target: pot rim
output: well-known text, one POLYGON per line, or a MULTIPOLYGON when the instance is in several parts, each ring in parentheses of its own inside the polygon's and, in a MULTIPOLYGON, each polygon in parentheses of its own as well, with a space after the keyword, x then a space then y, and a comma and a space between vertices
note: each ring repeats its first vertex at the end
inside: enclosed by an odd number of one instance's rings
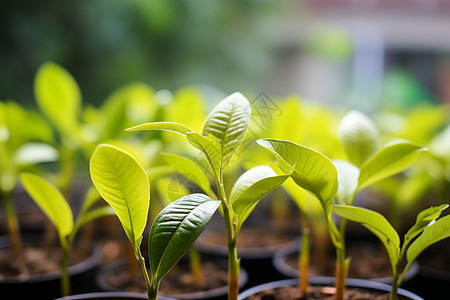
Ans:
MULTIPOLYGON (((142 293, 124 292, 95 292, 93 293, 89 293, 73 295, 55 299, 56 300, 76 300, 99 299, 111 299, 118 298, 115 300, 138 299, 148 299, 147 295, 142 293)), ((163 300, 175 300, 177 299, 169 297, 163 296, 158 296, 158 299, 163 300)))
MULTIPOLYGON (((298 286, 298 278, 294 279, 288 279, 266 283, 251 288, 239 294, 238 300, 244 300, 248 297, 268 289, 274 289, 286 286, 298 286)), ((387 292, 391 292, 391 286, 387 284, 370 280, 349 278, 346 281, 346 287, 359 287, 378 290, 387 292)), ((311 277, 309 280, 309 285, 334 285, 335 281, 335 277, 324 277, 319 276, 315 277, 311 277)), ((408 297, 412 300, 425 300, 417 295, 409 291, 399 288, 397 294, 403 296, 408 297)))

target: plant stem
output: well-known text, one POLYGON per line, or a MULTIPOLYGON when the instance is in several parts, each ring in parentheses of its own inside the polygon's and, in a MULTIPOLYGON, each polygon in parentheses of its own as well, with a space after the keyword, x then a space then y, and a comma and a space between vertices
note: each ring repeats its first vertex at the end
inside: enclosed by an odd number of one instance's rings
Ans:
POLYGON ((61 286, 62 296, 65 297, 70 295, 71 291, 70 281, 70 277, 68 271, 68 258, 70 251, 70 247, 65 241, 61 240, 62 252, 61 273, 61 286))
POLYGON ((389 298, 389 300, 396 300, 397 298, 397 291, 399 286, 398 281, 398 271, 397 267, 399 266, 396 266, 397 271, 393 273, 393 278, 391 292, 389 298))
POLYGON ((335 285, 336 291, 335 296, 335 300, 343 300, 345 292, 346 285, 346 281, 350 260, 346 259, 345 248, 345 233, 346 219, 342 219, 340 226, 340 246, 336 248, 336 253, 337 257, 336 264, 336 280, 335 285))
MULTIPOLYGON (((145 261, 139 249, 135 252, 141 267, 142 273, 143 273, 146 284, 147 290, 149 297, 149 299, 152 299, 151 296, 151 294, 153 298, 153 293, 154 295, 154 299, 156 299, 157 293, 157 285, 156 286, 156 290, 151 284, 150 279, 145 265, 145 261)), ((154 282, 156 285, 156 281, 158 280, 153 280, 153 284, 154 282)))
POLYGON ((229 209, 223 182, 222 176, 220 174, 219 178, 216 178, 216 183, 218 190, 218 195, 221 202, 225 224, 227 236, 228 256, 228 273, 229 277, 228 282, 228 300, 237 300, 239 292, 239 268, 240 262, 237 255, 237 250, 236 241, 237 235, 235 231, 235 226, 229 212, 229 209))
POLYGON ((13 254, 14 258, 21 260, 23 259, 23 248, 20 235, 20 227, 17 214, 13 204, 12 197, 12 192, 1 191, 1 199, 3 200, 5 211, 8 228, 8 233, 13 254))
POLYGON ((204 279, 204 276, 201 265, 201 260, 200 255, 197 249, 193 246, 191 246, 190 251, 190 264, 192 275, 193 273, 194 283, 198 286, 199 286, 203 283, 204 279))
POLYGON ((299 283, 300 291, 303 296, 304 297, 308 295, 308 274, 310 255, 310 230, 306 214, 302 210, 301 212, 302 237, 301 250, 299 260, 299 283))

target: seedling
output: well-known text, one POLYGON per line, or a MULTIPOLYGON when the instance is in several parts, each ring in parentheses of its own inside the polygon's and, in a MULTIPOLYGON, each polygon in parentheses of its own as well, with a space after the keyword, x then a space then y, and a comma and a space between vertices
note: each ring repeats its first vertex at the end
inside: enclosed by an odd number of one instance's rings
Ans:
POLYGON ((70 280, 68 270, 68 258, 71 252, 74 239, 80 228, 87 223, 103 216, 111 215, 114 213, 109 206, 103 206, 95 208, 93 206, 100 198, 98 192, 92 187, 88 190, 80 212, 75 222, 73 216, 70 206, 60 191, 53 185, 41 177, 31 173, 21 173, 20 177, 25 188, 32 198, 52 222, 57 230, 62 251, 61 270, 61 287, 62 295, 66 296, 70 295, 70 280))
POLYGON ((279 175, 270 167, 264 165, 253 168, 241 175, 234 185, 229 195, 226 193, 224 181, 224 172, 238 149, 247 131, 250 122, 251 106, 247 99, 240 93, 234 93, 226 98, 217 105, 207 117, 203 125, 202 133, 197 133, 184 124, 172 122, 160 122, 143 124, 133 127, 127 130, 160 130, 171 131, 185 136, 189 144, 202 153, 206 159, 206 164, 196 163, 186 158, 179 156, 167 156, 169 163, 179 172, 191 180, 204 190, 207 195, 214 199, 219 199, 227 233, 227 239, 229 267, 228 300, 236 300, 239 292, 239 260, 236 247, 238 234, 243 223, 261 198, 275 188, 282 184, 289 176, 285 174, 279 175), (211 187, 207 174, 214 178, 217 191, 217 196, 211 187))
POLYGON ((389 300, 397 300, 397 291, 403 280, 405 275, 412 263, 422 251, 431 245, 443 239, 450 237, 450 216, 446 216, 437 220, 441 212, 449 206, 445 204, 435 207, 431 207, 420 212, 417 216, 415 223, 404 236, 403 245, 400 245, 400 239, 398 234, 385 217, 378 213, 371 210, 359 207, 340 205, 333 205, 333 211, 346 219, 360 223, 378 237, 385 247, 389 257, 393 274, 393 282, 389 300), (401 266, 406 257, 406 266, 401 266))
POLYGON ((344 161, 336 161, 332 162, 324 155, 309 148, 287 141, 271 139, 265 139, 257 141, 260 145, 269 149, 277 155, 277 163, 285 172, 290 174, 297 185, 309 191, 320 201, 325 216, 332 242, 335 248, 337 257, 336 267, 335 300, 342 300, 345 292, 345 281, 347 276, 350 259, 345 256, 345 233, 346 223, 343 219, 338 228, 332 220, 332 206, 335 195, 340 204, 352 205, 356 192, 373 183, 402 171, 415 159, 420 152, 427 148, 405 141, 395 141, 377 151, 377 138, 370 123, 360 113, 350 113, 340 125, 340 132, 347 153, 354 163, 358 164, 359 168, 351 163, 344 161))
MULTIPOLYGON (((17 184, 19 173, 23 171, 37 168, 38 163, 55 161, 58 157, 56 150, 48 144, 53 138, 50 127, 39 115, 31 111, 27 111, 17 103, 13 101, 0 102, 0 200, 4 206, 9 238, 13 256, 17 261, 19 266, 24 266, 23 261, 22 245, 20 234, 20 226, 16 210, 13 201, 13 192, 17 184)), ((21 272, 27 272, 26 268, 22 267, 21 272)))
POLYGON ((140 246, 143 238, 142 234, 146 225, 150 203, 150 185, 147 175, 141 165, 128 153, 114 146, 104 144, 98 146, 91 157, 90 164, 91 178, 102 197, 113 208, 123 227, 139 263, 146 283, 148 299, 153 300, 157 299, 159 285, 162 279, 187 251, 206 226, 220 203, 202 194, 192 194, 181 198, 173 202, 164 208, 156 218, 151 228, 148 243, 151 278, 148 273, 140 250, 140 246))

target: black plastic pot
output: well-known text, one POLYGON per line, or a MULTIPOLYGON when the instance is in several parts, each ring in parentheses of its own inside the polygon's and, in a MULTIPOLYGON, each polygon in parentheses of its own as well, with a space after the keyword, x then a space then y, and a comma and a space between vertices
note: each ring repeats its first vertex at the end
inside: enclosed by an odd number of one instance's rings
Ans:
MULTIPOLYGON (((14 277, 7 277, 0 281, 0 290, 2 298, 9 299, 29 299, 31 294, 33 299, 41 299, 46 300, 55 298, 61 296, 61 277, 59 271, 30 275, 25 281, 14 277)), ((92 254, 85 260, 73 266, 69 267, 69 271, 72 293, 91 292, 95 287, 94 283, 95 273, 101 261, 102 257, 101 248, 98 246, 93 249, 92 254)), ((7 235, 0 237, 0 248, 9 248, 9 243, 7 235)), ((23 236, 25 242, 34 240, 28 236, 23 236)))
MULTIPOLYGON (((191 293, 178 294, 174 295, 169 295, 169 297, 174 297, 178 299, 189 300, 226 300, 228 292, 228 286, 226 285, 219 288, 213 289, 206 291, 202 291, 191 293)), ((100 268, 97 274, 96 279, 97 285, 101 290, 106 291, 118 291, 118 289, 110 285, 106 282, 106 278, 107 274, 126 268, 126 260, 120 260, 104 266, 100 268)), ((245 286, 248 280, 248 275, 244 268, 240 268, 240 274, 239 283, 241 288, 245 286)))
POLYGON ((419 266, 419 275, 411 281, 406 283, 405 287, 410 290, 422 296, 427 299, 442 299, 442 293, 449 290, 450 282, 450 269, 445 270, 445 266, 449 265, 450 259, 450 240, 446 240, 438 243, 425 250, 418 258, 419 266), (443 268, 439 269, 434 268, 427 263, 427 257, 432 257, 442 264, 443 268))
MULTIPOLYGON (((274 255, 272 263, 275 269, 285 278, 296 278, 299 276, 298 269, 293 267, 287 263, 287 258, 293 256, 298 256, 299 254, 300 243, 294 245, 288 245, 279 249, 274 255)), ((414 261, 410 268, 406 274, 403 281, 405 283, 411 280, 418 275, 419 271, 419 264, 414 261)), ((388 284, 392 284, 392 276, 387 276, 389 277, 373 278, 368 279, 371 281, 375 281, 388 284)), ((366 243, 361 245, 363 246, 367 244, 366 243)))
MULTIPOLYGON (((243 292, 239 295, 238 300, 245 300, 249 297, 270 289, 275 289, 283 287, 287 287, 291 286, 293 287, 298 286, 298 279, 287 279, 285 280, 271 282, 257 286, 251 288, 243 292)), ((376 290, 386 292, 390 292, 392 286, 382 283, 368 280, 356 279, 347 279, 346 283, 347 287, 351 287, 366 288, 372 290, 376 290)), ((310 285, 318 286, 334 286, 335 278, 333 277, 313 277, 309 279, 310 285)), ((397 294, 411 300, 425 300, 419 296, 412 293, 403 289, 399 289, 397 294)))
MULTIPOLYGON (((138 293, 118 292, 99 292, 97 293, 90 293, 75 295, 57 299, 55 300, 119 300, 140 299, 149 299, 145 294, 138 293)), ((171 298, 162 296, 158 296, 158 300, 176 300, 175 298, 171 298)))

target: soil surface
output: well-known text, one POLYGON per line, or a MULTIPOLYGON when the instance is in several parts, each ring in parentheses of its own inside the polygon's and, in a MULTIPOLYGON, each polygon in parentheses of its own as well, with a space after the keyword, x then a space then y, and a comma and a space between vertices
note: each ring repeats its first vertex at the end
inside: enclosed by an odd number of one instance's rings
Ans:
MULTIPOLYGON (((204 274, 204 279, 202 283, 196 284, 188 266, 183 264, 177 264, 164 278, 161 282, 159 294, 162 295, 174 295, 186 293, 191 293, 210 290, 226 286, 228 281, 228 274, 226 266, 219 266, 215 263, 209 262, 203 262, 202 267, 204 274)), ((132 274, 126 269, 120 269, 108 274, 105 279, 107 284, 116 289, 129 292, 145 292, 146 288, 144 280, 141 273, 132 274)))
MULTIPOLYGON (((349 245, 347 249, 347 256, 351 257, 349 272, 349 278, 353 278, 370 279, 388 277, 392 276, 392 267, 391 269, 389 258, 385 250, 381 245, 378 249, 373 247, 365 246, 360 247, 349 245)), ((331 276, 335 276, 335 258, 330 257, 323 261, 321 266, 319 266, 312 260, 309 272, 314 275, 331 276)), ((298 254, 287 257, 286 263, 293 268, 298 268, 298 254)))
MULTIPOLYGON (((9 279, 26 280, 33 275, 55 272, 59 272, 62 254, 59 246, 51 246, 47 247, 37 246, 29 246, 25 245, 23 250, 24 263, 22 263, 17 259, 12 259, 12 255, 9 249, 0 249, 0 280, 9 279)), ((75 249, 73 250, 69 258, 69 266, 70 266, 80 263, 88 257, 88 252, 75 249)))
MULTIPOLYGON (((306 299, 311 300, 315 299, 326 300, 334 300, 334 295, 335 291, 334 287, 328 287, 319 286, 310 288, 308 297, 304 297, 301 293, 298 287, 289 287, 267 290, 256 295, 249 296, 246 300, 299 300, 306 299)), ((344 300, 389 300, 389 293, 362 289, 358 288, 347 288, 344 300)), ((400 296, 399 295, 398 300, 406 300, 407 298, 400 296)))

